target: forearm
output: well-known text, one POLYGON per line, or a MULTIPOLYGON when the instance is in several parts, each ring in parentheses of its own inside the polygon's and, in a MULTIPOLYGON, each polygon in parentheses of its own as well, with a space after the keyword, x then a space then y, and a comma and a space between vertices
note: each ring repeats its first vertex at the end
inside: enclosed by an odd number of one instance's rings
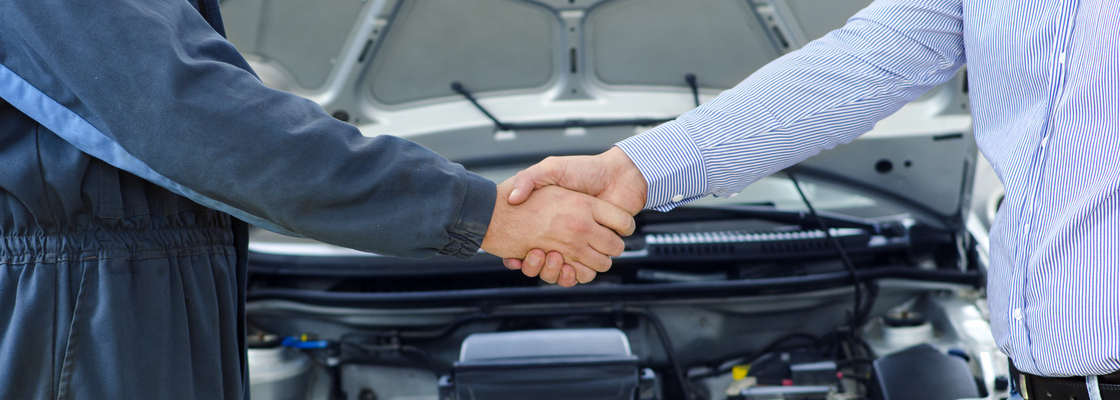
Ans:
POLYGON ((923 2, 902 0, 877 2, 851 19, 846 26, 762 68, 734 88, 672 122, 618 144, 640 168, 649 186, 646 207, 664 211, 709 194, 729 197, 759 179, 825 150, 850 141, 873 128, 876 121, 888 116, 930 88, 950 78, 965 61, 961 39, 960 1, 923 2))
POLYGON ((45 126, 89 154, 195 200, 260 225, 358 249, 393 255, 420 257, 442 252, 462 256, 473 254, 486 231, 496 196, 494 185, 414 143, 391 137, 364 138, 354 127, 332 119, 314 102, 263 87, 234 48, 212 29, 186 2, 157 3, 126 0, 94 4, 75 0, 48 0, 41 2, 9 2, 0 7, 0 70, 8 72, 0 95, 45 126))

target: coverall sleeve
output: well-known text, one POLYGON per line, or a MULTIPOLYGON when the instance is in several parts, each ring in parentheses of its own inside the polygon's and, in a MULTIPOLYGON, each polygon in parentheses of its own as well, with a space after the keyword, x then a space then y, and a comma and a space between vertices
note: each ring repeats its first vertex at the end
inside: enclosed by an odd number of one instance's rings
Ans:
POLYGON ((878 0, 851 18, 845 26, 772 62, 716 98, 670 122, 618 144, 641 170, 648 183, 647 208, 665 211, 707 195, 730 196, 742 191, 747 185, 825 150, 851 141, 929 89, 952 78, 965 62, 961 0, 878 0))
POLYGON ((489 224, 496 197, 495 185, 413 142, 390 136, 363 137, 354 126, 335 120, 310 100, 264 87, 238 52, 185 0, 37 0, 0 3, 0 97, 86 153, 203 204, 263 227, 365 251, 408 257, 423 257, 440 253, 465 258, 476 253, 489 224))

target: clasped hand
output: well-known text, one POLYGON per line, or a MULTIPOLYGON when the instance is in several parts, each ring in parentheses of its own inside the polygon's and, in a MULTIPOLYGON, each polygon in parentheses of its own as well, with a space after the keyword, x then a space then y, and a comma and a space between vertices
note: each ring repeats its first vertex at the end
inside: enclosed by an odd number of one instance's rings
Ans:
POLYGON ((503 257, 506 268, 522 271, 528 277, 540 276, 543 281, 567 287, 592 281, 598 272, 606 272, 611 266, 610 256, 619 256, 625 248, 620 236, 632 235, 635 227, 633 218, 645 205, 647 188, 645 180, 638 169, 622 150, 616 147, 604 153, 594 156, 550 157, 518 174, 498 187, 498 199, 489 229, 482 245, 484 251, 503 257))

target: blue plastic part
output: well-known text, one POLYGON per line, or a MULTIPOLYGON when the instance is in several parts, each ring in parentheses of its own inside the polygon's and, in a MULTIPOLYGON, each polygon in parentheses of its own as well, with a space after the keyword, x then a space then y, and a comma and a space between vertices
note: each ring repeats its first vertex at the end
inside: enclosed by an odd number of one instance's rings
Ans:
POLYGON ((957 348, 950 348, 947 352, 949 355, 956 356, 962 359, 968 363, 970 361, 970 357, 967 352, 961 349, 957 348))
POLYGON ((324 349, 330 346, 328 340, 318 340, 306 341, 294 336, 289 336, 284 338, 281 344, 282 346, 299 349, 324 349))

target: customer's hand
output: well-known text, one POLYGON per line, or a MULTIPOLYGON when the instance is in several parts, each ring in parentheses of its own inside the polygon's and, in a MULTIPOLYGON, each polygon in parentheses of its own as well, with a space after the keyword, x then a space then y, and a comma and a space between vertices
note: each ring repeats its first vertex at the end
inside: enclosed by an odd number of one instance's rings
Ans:
MULTIPOLYGON (((603 272, 610 268, 611 262, 610 256, 617 256, 623 251, 624 245, 619 235, 628 235, 634 231, 633 217, 626 211, 602 200, 558 187, 549 187, 538 189, 532 198, 517 205, 511 205, 506 200, 512 190, 512 179, 498 186, 498 197, 490 224, 482 244, 482 249, 489 253, 506 258, 525 258, 533 248, 558 253, 564 255, 560 259, 568 265, 566 274, 559 262, 554 268, 537 271, 546 282, 560 283, 570 287, 579 279, 577 271, 603 272)), ((543 252, 538 252, 541 256, 541 265, 544 261, 543 252)))
MULTIPOLYGON (((647 194, 646 182, 639 169, 619 147, 614 148, 595 156, 551 157, 517 174, 513 179, 514 189, 508 199, 510 204, 519 204, 529 198, 533 191, 551 185, 555 185, 589 194, 616 205, 635 215, 644 207, 647 194)), ((511 258, 503 260, 506 268, 519 269, 527 276, 539 275, 547 281, 557 273, 561 278, 574 275, 579 283, 589 283, 596 275, 596 271, 577 265, 559 265, 562 255, 556 252, 546 253, 540 249, 532 249, 523 260, 511 258)), ((569 286, 570 282, 561 282, 564 286, 569 286)))
POLYGON ((624 209, 634 216, 644 207, 647 196, 647 184, 639 169, 620 148, 614 147, 600 155, 589 156, 549 157, 539 163, 520 172, 513 179, 513 189, 508 199, 511 205, 519 204, 525 201, 535 189, 554 185, 595 196, 624 209))

